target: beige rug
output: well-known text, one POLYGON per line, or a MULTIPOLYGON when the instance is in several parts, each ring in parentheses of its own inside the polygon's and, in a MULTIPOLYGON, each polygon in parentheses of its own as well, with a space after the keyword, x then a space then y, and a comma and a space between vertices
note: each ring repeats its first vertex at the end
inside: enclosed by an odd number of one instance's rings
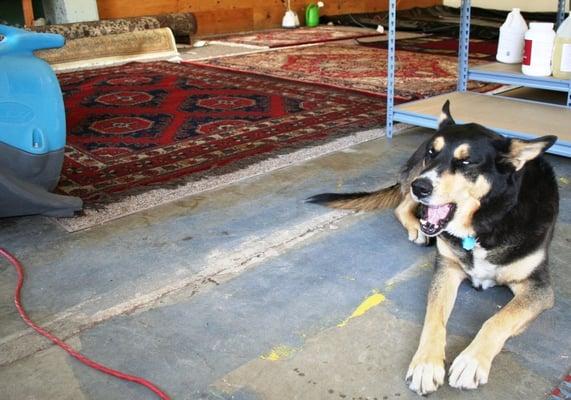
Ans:
POLYGON ((62 48, 38 51, 34 53, 49 63, 56 72, 60 72, 113 65, 134 61, 169 60, 178 60, 178 52, 172 31, 168 28, 154 29, 94 37, 88 37, 70 40, 62 48))

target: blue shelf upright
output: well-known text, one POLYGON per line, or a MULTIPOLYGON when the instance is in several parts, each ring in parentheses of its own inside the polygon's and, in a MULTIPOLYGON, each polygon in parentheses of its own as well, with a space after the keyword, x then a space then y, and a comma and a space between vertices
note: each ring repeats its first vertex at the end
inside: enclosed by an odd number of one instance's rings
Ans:
MULTIPOLYGON (((470 0, 462 0, 459 35, 457 91, 434 98, 439 101, 447 97, 454 98, 457 107, 464 107, 465 122, 479 122, 496 131, 509 137, 532 138, 540 135, 551 134, 557 135, 559 139, 549 152, 571 158, 571 132, 568 127, 571 126, 571 80, 564 80, 551 77, 533 77, 522 74, 521 65, 513 64, 490 63, 469 68, 469 49, 471 4, 470 0), (566 104, 560 105, 530 101, 511 97, 504 97, 499 94, 477 94, 466 91, 470 80, 566 92, 566 104), (495 114, 503 115, 505 120, 496 120, 484 117, 481 113, 482 109, 493 110, 495 114), (538 123, 544 115, 549 115, 549 131, 545 131, 538 123), (524 109, 528 110, 516 117, 512 111, 524 109), (473 102, 479 103, 480 111, 474 106, 473 102), (512 120, 505 117, 506 113, 512 115, 512 120), (492 104, 505 110, 491 108, 492 104)), ((429 98, 395 106, 394 101, 396 37, 396 0, 389 0, 389 37, 387 71, 387 137, 392 138, 394 130, 394 121, 432 128, 436 128, 438 116, 440 112, 439 105, 429 98)), ((558 0, 557 26, 565 19, 566 0, 558 0)))

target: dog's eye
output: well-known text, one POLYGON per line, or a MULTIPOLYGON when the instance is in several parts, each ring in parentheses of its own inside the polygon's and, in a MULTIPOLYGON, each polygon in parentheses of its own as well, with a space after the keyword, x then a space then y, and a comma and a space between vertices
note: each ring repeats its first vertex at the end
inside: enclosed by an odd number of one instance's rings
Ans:
POLYGON ((459 166, 468 166, 474 164, 472 163, 474 162, 469 159, 456 159, 455 162, 456 165, 459 166))
POLYGON ((437 152, 436 151, 434 148, 430 148, 427 153, 430 157, 431 157, 435 156, 437 152))

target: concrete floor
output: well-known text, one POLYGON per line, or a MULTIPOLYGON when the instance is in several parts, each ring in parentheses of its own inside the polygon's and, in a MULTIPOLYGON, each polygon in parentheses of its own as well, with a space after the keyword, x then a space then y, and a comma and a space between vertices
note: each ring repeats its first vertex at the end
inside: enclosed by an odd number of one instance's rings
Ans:
MULTIPOLYGON (((381 139, 358 145, 353 148, 117 220, 86 231, 69 234, 45 218, 37 217, 0 220, 0 244, 17 255, 27 268, 28 280, 24 292, 25 304, 34 319, 88 355, 112 367, 151 379, 175 399, 417 399, 402 380, 419 338, 434 248, 421 248, 409 243, 403 230, 389 211, 364 215, 335 211, 304 203, 304 198, 320 192, 366 190, 390 183, 399 167, 426 135, 424 130, 412 129, 390 141, 381 139), (376 305, 360 316, 349 318, 361 303, 376 305)), ((571 261, 571 160, 550 157, 560 179, 561 212, 551 252, 551 265, 557 297, 556 307, 542 315, 523 335, 510 340, 493 365, 489 383, 477 391, 461 392, 444 385, 431 399, 541 399, 571 366, 571 280, 568 268, 571 261)), ((155 399, 146 389, 110 378, 79 364, 24 327, 15 311, 11 298, 16 275, 10 266, 0 262, 0 398, 7 400, 43 399, 72 400, 155 399)), ((450 362, 470 341, 483 321, 509 300, 511 294, 501 287, 478 293, 467 284, 462 286, 449 326, 447 355, 450 362)))

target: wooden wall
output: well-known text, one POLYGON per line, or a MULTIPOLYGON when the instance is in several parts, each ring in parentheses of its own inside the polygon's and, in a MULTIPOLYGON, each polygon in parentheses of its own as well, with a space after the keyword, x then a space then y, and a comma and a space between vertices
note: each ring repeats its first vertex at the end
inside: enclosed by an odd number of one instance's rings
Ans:
MULTIPOLYGON (((136 1, 114 0, 97 0, 100 19, 149 15, 173 12, 192 12, 196 15, 199 35, 217 34, 221 33, 256 30, 279 27, 286 8, 281 0, 148 0, 136 1)), ((388 6, 388 0, 324 0, 325 7, 320 9, 320 15, 334 15, 382 11, 386 10, 388 6)), ((428 7, 433 5, 442 4, 442 0, 401 0, 397 3, 399 9, 415 7, 428 7)), ((298 13, 301 23, 303 23, 306 5, 317 0, 291 0, 291 8, 298 13)))

